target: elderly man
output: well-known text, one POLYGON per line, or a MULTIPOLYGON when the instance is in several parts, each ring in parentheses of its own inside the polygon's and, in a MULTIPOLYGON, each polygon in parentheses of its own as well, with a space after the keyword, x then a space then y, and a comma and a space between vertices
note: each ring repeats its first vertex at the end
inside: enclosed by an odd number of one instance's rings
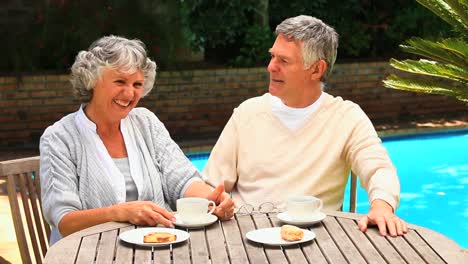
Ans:
POLYGON ((264 202, 272 202, 280 206, 291 195, 313 195, 323 200, 325 209, 339 210, 343 203, 343 193, 351 169, 360 177, 362 187, 367 190, 371 206, 369 212, 359 221, 359 227, 364 232, 369 224, 376 224, 384 237, 388 233, 392 236, 402 235, 407 232, 407 224, 393 213, 399 202, 399 182, 396 171, 371 122, 359 106, 354 103, 323 92, 325 84, 331 72, 336 58, 338 43, 338 35, 335 30, 317 18, 302 15, 284 20, 276 29, 277 38, 270 50, 271 58, 268 68, 270 75, 269 93, 245 101, 236 109, 226 125, 211 154, 204 172, 205 179, 213 185, 225 182, 226 191, 232 192, 235 202, 239 205, 246 204, 257 205, 264 202))

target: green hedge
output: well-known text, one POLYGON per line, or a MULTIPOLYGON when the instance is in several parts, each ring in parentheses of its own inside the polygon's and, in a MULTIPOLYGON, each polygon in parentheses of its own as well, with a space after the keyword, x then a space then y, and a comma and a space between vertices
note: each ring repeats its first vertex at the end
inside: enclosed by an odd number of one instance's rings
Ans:
POLYGON ((2 37, 0 48, 5 52, 0 64, 0 72, 65 71, 70 67, 78 51, 87 48, 91 42, 103 35, 113 34, 138 38, 147 44, 150 55, 156 60, 163 70, 179 68, 194 67, 194 63, 188 63, 191 49, 204 51, 206 63, 239 66, 265 65, 269 59, 268 48, 272 45, 274 38, 272 32, 277 24, 286 18, 300 14, 307 14, 315 16, 335 27, 340 35, 339 60, 348 59, 378 59, 394 57, 399 53, 398 44, 412 36, 418 36, 430 39, 449 34, 448 26, 412 0, 370 0, 289 0, 150 0, 90 1, 52 0, 50 1, 34 1, 20 13, 4 8, 0 22, 0 33, 2 37), (262 25, 257 18, 264 13, 259 7, 259 3, 268 4, 269 25, 262 25))

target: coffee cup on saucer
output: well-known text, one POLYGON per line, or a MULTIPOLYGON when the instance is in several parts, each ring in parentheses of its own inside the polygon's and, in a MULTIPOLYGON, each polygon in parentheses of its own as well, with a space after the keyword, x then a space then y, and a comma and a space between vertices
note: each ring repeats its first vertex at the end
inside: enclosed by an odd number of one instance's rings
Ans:
POLYGON ((209 219, 210 215, 214 212, 216 206, 214 202, 204 198, 188 197, 190 198, 181 198, 177 200, 177 213, 181 220, 186 224, 197 224, 205 222, 209 219), (210 205, 213 207, 208 211, 210 205))
POLYGON ((295 196, 289 198, 287 202, 287 213, 290 218, 295 221, 306 221, 314 218, 321 210, 323 206, 323 201, 317 197, 311 196, 295 196))

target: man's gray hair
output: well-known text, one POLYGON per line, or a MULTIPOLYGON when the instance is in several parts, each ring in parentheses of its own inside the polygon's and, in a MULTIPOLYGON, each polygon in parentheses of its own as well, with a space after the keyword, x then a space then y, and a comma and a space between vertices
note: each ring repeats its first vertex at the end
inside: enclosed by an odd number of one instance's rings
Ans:
POLYGON ((320 81, 325 82, 332 71, 337 56, 338 40, 338 34, 334 29, 319 19, 309 16, 301 15, 295 17, 289 18, 280 23, 276 28, 275 32, 277 35, 281 34, 293 41, 303 41, 302 54, 305 68, 309 68, 312 64, 320 59, 326 60, 327 68, 320 81))
POLYGON ((147 57, 146 48, 143 42, 137 39, 130 40, 122 37, 112 36, 105 36, 93 42, 87 50, 80 51, 76 57, 75 61, 71 68, 71 77, 70 81, 75 93, 82 103, 86 103, 90 101, 97 81, 100 77, 103 69, 108 68, 113 68, 125 73, 132 74, 140 70, 144 73, 143 91, 142 96, 146 95, 152 90, 156 75, 156 63, 147 57))

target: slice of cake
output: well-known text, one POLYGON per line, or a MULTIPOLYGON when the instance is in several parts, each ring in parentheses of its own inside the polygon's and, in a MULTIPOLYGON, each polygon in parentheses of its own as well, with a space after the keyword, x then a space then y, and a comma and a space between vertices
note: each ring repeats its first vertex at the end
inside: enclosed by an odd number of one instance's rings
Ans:
POLYGON ((152 232, 144 236, 144 240, 143 238, 144 243, 163 243, 176 241, 177 237, 176 235, 171 233, 165 232, 152 232))

